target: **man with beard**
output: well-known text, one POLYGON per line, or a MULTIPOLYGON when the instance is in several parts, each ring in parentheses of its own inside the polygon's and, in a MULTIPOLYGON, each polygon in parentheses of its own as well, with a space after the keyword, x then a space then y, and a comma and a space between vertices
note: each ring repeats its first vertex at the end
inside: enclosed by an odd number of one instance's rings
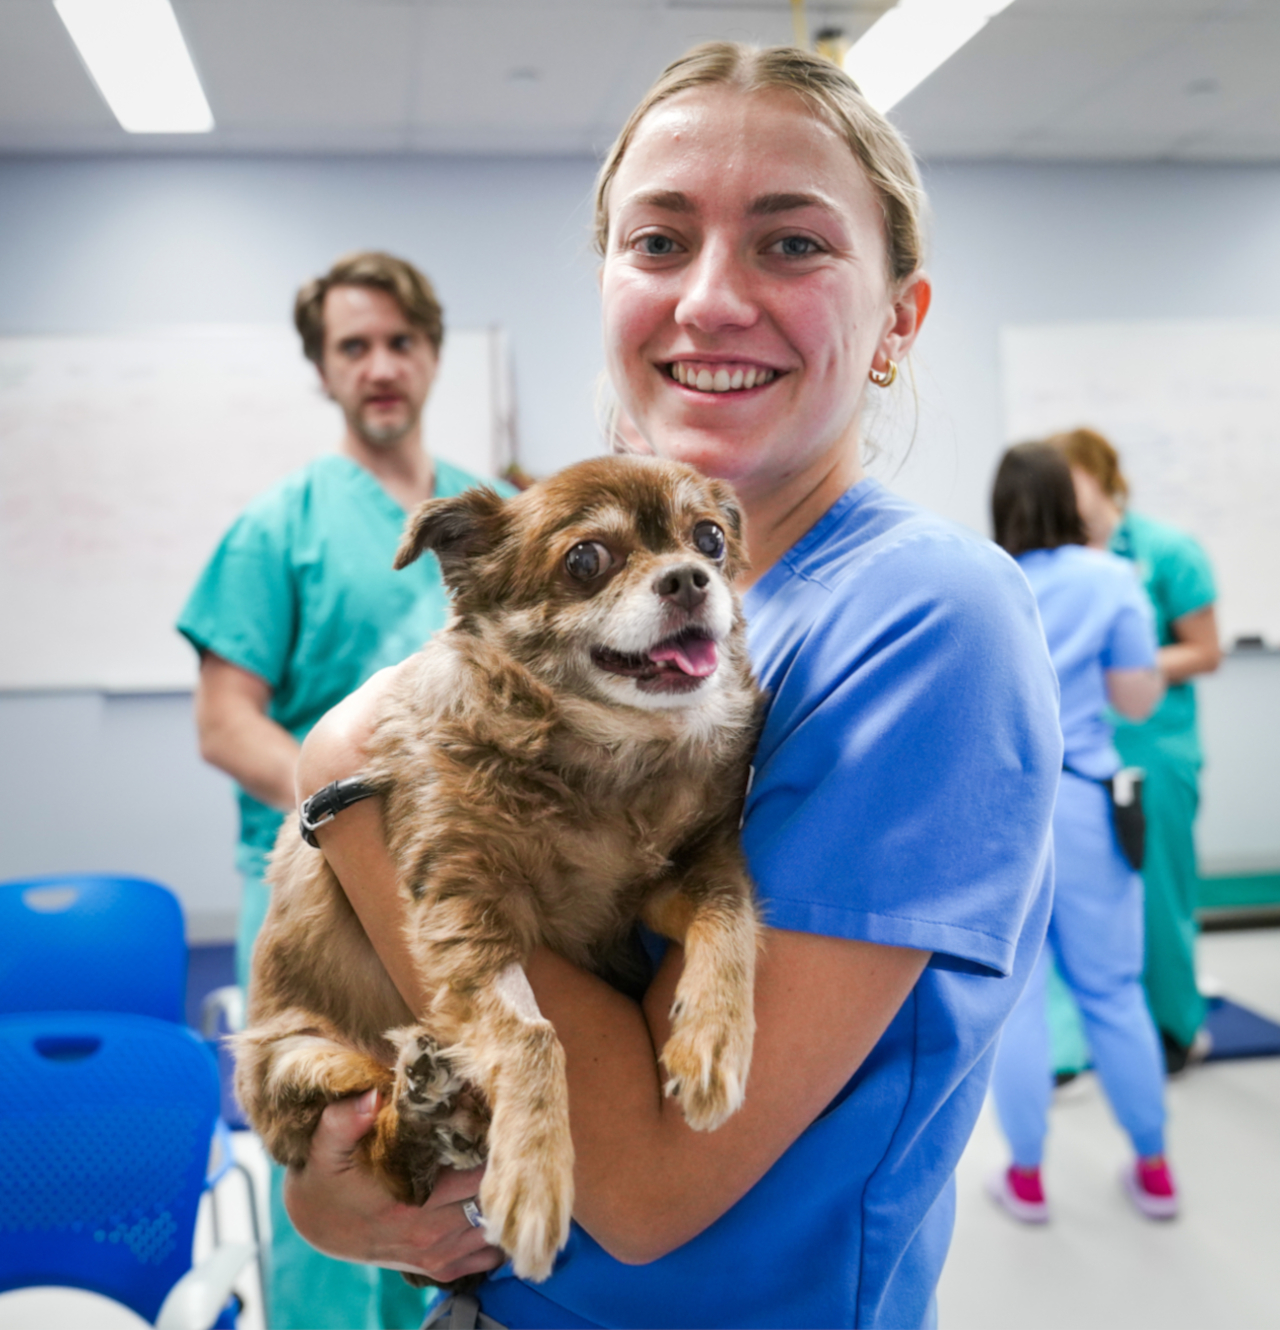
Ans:
MULTIPOLYGON (((177 624, 201 655, 196 714, 202 756, 238 782, 241 820, 236 864, 244 882, 236 947, 237 980, 247 986, 252 945, 267 910, 266 861, 283 815, 295 807, 294 771, 301 740, 322 715, 381 668, 397 663, 419 648, 446 620, 447 598, 435 557, 424 557, 398 573, 391 567, 407 514, 428 497, 456 495, 480 480, 430 455, 423 439, 422 413, 434 379, 443 337, 443 313, 429 281, 408 262, 383 253, 363 252, 344 257, 297 293, 294 322, 325 391, 342 411, 345 427, 337 452, 319 458, 257 497, 234 523, 207 564, 177 624)), ((275 1168, 272 1181, 271 1325, 276 1328, 417 1326, 423 1317, 423 1296, 395 1275, 330 1260, 307 1246, 291 1227, 281 1199, 281 1172, 275 1168)))

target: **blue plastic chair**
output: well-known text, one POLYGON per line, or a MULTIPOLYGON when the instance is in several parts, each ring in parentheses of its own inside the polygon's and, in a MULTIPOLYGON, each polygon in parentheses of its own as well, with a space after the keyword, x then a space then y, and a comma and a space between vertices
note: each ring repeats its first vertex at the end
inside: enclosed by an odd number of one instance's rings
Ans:
POLYGON ((8 1090, 0 1099, 0 1291, 50 1285, 81 1288, 113 1299, 164 1330, 205 1330, 224 1323, 232 1283, 254 1250, 248 1243, 220 1248, 197 1271, 190 1268, 195 1226, 219 1103, 218 1077, 212 1051, 191 1031, 174 1023, 141 1016, 95 1012, 28 1013, 0 1018, 0 1081, 8 1090))
MULTIPOLYGON (((184 1021, 188 956, 182 907, 173 892, 159 883, 138 877, 65 873, 0 883, 0 1016, 26 1012, 95 1011, 130 1013, 179 1024, 184 1021)), ((246 1188, 264 1298, 266 1287, 256 1191, 250 1172, 234 1159, 225 1117, 218 1119, 219 1161, 206 1179, 215 1243, 222 1237, 215 1187, 229 1171, 239 1173, 246 1188)), ((222 1077, 221 1106, 234 1112, 231 1122, 244 1123, 222 1077)), ((230 1060, 217 1040, 211 1040, 220 1063, 230 1060)))
POLYGON ((178 899, 164 886, 141 878, 70 874, 0 883, 0 1013, 66 1010, 129 1012, 178 1023, 184 1021, 187 953, 183 915, 178 899))

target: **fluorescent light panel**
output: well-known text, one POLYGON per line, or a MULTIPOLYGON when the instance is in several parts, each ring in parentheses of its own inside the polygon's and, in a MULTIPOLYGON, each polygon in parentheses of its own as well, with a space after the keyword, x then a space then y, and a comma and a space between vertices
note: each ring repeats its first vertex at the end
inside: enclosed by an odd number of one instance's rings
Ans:
POLYGON ((123 128, 130 133, 205 133, 213 129, 215 123, 169 0, 54 0, 55 7, 98 89, 123 128))
POLYGON ((1005 9, 1013 0, 902 0, 881 16, 845 54, 844 67, 873 106, 885 113, 970 40, 996 15, 1005 9))

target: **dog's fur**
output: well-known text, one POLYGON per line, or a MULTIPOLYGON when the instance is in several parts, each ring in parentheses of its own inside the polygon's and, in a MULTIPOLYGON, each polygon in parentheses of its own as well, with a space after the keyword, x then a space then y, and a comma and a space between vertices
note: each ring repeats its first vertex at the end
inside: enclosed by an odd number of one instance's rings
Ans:
POLYGON ((397 568, 434 549, 453 598, 454 618, 401 672, 382 706, 364 773, 382 793, 386 835, 410 922, 409 947, 431 1003, 417 1024, 381 964, 322 854, 304 844, 292 820, 282 829, 269 872, 273 900, 254 955, 248 1030, 238 1041, 237 1091, 252 1123, 277 1161, 301 1166, 326 1103, 377 1086, 383 1107, 365 1146, 369 1163, 402 1201, 424 1202, 442 1165, 470 1167, 489 1157, 480 1197, 489 1239, 505 1248, 522 1277, 545 1278, 569 1231, 573 1166, 563 1052, 521 969, 537 943, 602 974, 623 972, 636 919, 683 944, 686 953, 662 1060, 667 1085, 695 1129, 714 1129, 743 1102, 754 1031, 752 986, 759 925, 737 835, 760 711, 733 581, 744 566, 741 513, 730 488, 678 464, 622 457, 582 463, 508 501, 486 488, 423 504, 409 521, 397 568))

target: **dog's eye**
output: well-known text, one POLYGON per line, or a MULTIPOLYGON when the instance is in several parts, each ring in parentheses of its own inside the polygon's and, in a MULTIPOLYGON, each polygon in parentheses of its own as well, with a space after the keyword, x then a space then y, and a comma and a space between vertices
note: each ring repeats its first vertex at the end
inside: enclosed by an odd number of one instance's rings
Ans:
POLYGON ((725 537, 721 528, 713 522, 703 521, 696 525, 693 532, 693 541, 697 549, 704 555, 717 561, 723 558, 725 551, 725 537))
POLYGON ((614 560, 608 549, 599 541, 580 542, 571 548, 565 558, 566 570, 576 579, 582 581, 590 581, 600 576, 612 567, 614 560))

